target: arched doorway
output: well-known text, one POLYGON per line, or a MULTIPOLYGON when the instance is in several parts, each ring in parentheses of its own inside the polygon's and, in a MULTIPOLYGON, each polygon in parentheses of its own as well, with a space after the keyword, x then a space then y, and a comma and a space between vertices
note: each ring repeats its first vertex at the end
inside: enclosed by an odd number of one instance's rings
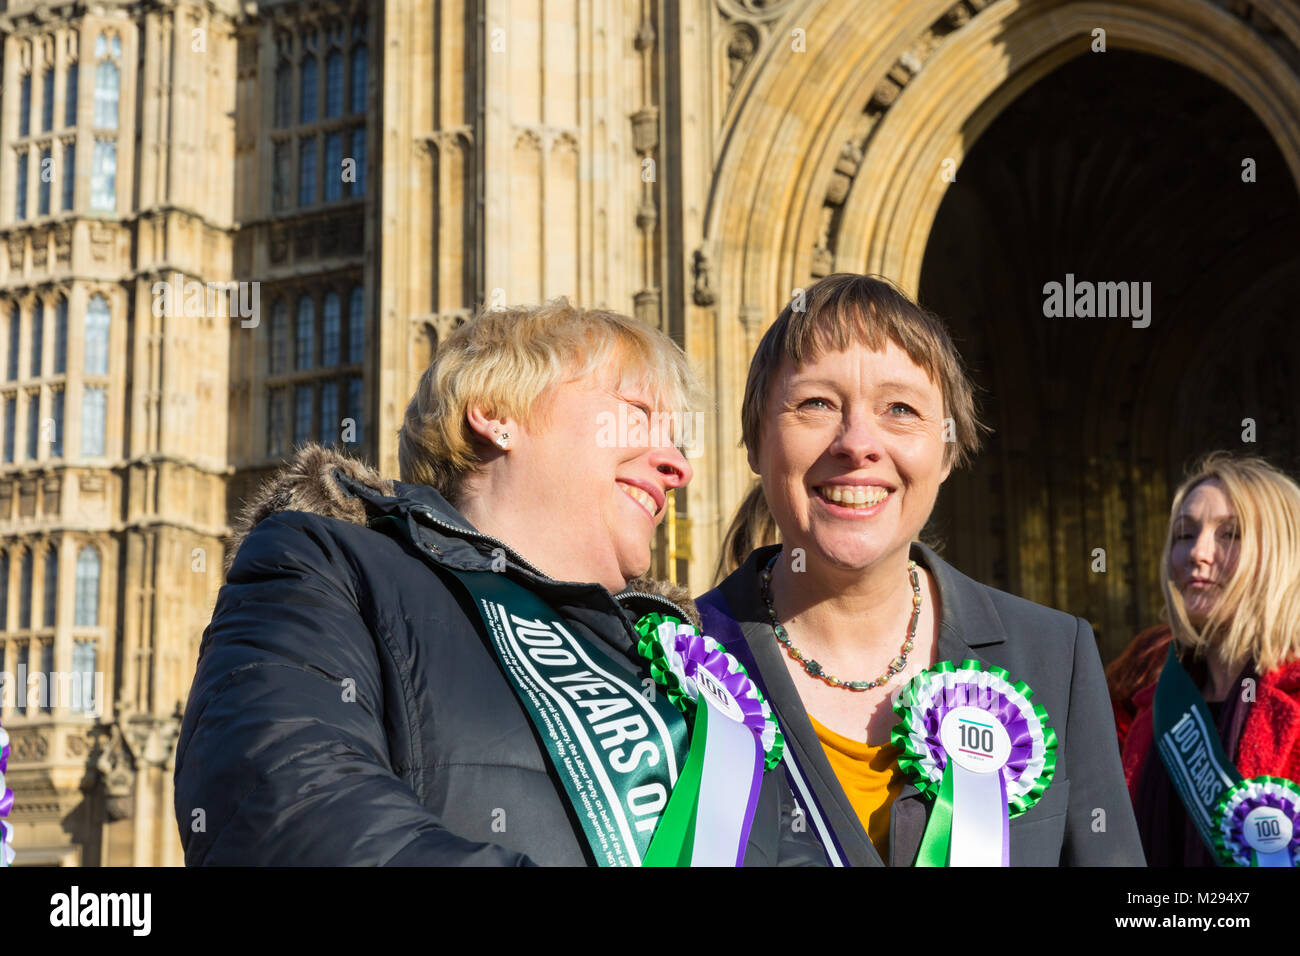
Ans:
POLYGON ((1300 418, 1291 373, 1300 366, 1300 336, 1294 329, 1294 304, 1300 300, 1300 199, 1283 155, 1255 114, 1233 94, 1197 72, 1156 56, 1114 50, 1103 56, 1082 55, 1053 70, 1006 107, 969 148, 930 230, 918 291, 923 304, 947 319, 984 390, 985 420, 997 430, 973 468, 950 478, 931 525, 953 563, 979 580, 1092 620, 1105 657, 1112 656, 1159 612, 1158 563, 1172 491, 1193 456, 1217 448, 1260 454, 1295 473, 1300 470, 1300 418), (1053 281, 1062 287, 1058 300, 1043 291, 1053 281))
MULTIPOLYGON (((797 290, 833 270, 883 274, 918 294, 937 215, 948 194, 967 190, 965 174, 950 184, 941 175, 950 164, 961 170, 985 132, 1012 103, 1068 63, 1090 59, 1119 72, 1128 55, 1141 54, 1212 80, 1248 107, 1283 157, 1270 185, 1300 182, 1300 18, 1289 0, 1225 6, 1211 0, 1142 0, 1121 4, 1098 0, 926 0, 906 4, 907 15, 863 16, 860 0, 782 0, 769 6, 776 42, 758 51, 737 86, 719 131, 699 240, 708 253, 707 294, 686 305, 686 339, 720 405, 710 449, 688 491, 694 549, 692 583, 711 572, 727 522, 753 480, 739 445, 739 402, 749 358, 760 335, 797 290), (800 53, 784 41, 795 29, 810 40, 800 53), (1099 30, 1105 32, 1106 52, 1096 51, 1099 30)), ((1147 620, 1154 612, 1136 584, 1128 592, 1056 580, 1051 568, 1033 570, 1033 581, 1050 581, 1040 600, 1092 616, 1102 631, 1107 653, 1121 642, 1129 621, 1147 620)), ((1125 478, 1143 494, 1106 513, 1107 529, 1131 523, 1140 531, 1107 532, 1107 539, 1153 534, 1147 511, 1166 511, 1166 478, 1142 472, 1125 478)), ((983 552, 973 555, 972 573, 1016 588, 1027 577, 1008 560, 1000 578, 983 552)), ((1147 417, 1151 396, 1140 392, 1131 411, 1146 435, 1167 426, 1147 417)), ((1264 308, 1260 301, 1224 303, 1221 314, 1264 308)), ((1156 356, 1167 361, 1182 353, 1167 349, 1156 356)), ((1149 373, 1142 381, 1171 381, 1149 373)), ((1267 298, 1263 279, 1255 294, 1267 298)), ((1139 574, 1146 565, 1129 558, 1139 574)), ((687 205, 687 224, 697 208, 687 205)))

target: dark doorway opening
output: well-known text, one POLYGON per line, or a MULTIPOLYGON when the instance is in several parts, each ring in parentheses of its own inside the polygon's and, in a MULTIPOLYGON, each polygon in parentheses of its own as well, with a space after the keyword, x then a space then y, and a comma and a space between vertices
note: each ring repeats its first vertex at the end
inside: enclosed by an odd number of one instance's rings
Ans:
POLYGON ((1154 56, 1113 51, 1078 57, 1044 78, 1001 113, 969 151, 938 212, 927 248, 919 292, 922 304, 947 320, 981 388, 984 420, 996 430, 972 468, 949 477, 928 530, 951 562, 977 580, 1090 619, 1108 661, 1140 630, 1160 618, 1159 563, 1173 492, 1190 460, 1217 447, 1266 457, 1295 476, 1300 473, 1300 326, 1300 197, 1284 158, 1258 118, 1232 93, 1200 74, 1154 56), (1045 285, 1073 287, 1077 312, 1089 308, 1081 283, 1093 283, 1092 317, 1051 316, 1045 285), (1116 315, 1099 316, 1098 291, 1116 315), (1243 181, 1246 160, 1253 160, 1254 182, 1243 181))

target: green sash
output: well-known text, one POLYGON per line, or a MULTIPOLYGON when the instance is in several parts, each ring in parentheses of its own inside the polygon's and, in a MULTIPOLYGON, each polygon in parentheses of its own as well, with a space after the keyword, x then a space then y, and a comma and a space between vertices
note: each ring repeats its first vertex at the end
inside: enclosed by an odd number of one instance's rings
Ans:
POLYGON ((1218 821, 1217 809, 1223 794, 1244 779, 1224 753, 1216 727, 1203 697, 1177 658, 1173 644, 1159 678, 1154 701, 1153 726, 1157 751, 1186 811, 1217 864, 1224 865, 1213 834, 1218 821))
MULTIPOLYGON (((503 573, 460 571, 440 564, 464 585, 480 614, 501 668, 537 730, 599 866, 641 866, 679 776, 687 749, 688 730, 685 718, 662 693, 643 694, 641 684, 628 682, 627 670, 590 642, 571 631, 551 607, 503 573)), ((385 515, 370 526, 386 525, 410 541, 410 531, 400 520, 385 515)))

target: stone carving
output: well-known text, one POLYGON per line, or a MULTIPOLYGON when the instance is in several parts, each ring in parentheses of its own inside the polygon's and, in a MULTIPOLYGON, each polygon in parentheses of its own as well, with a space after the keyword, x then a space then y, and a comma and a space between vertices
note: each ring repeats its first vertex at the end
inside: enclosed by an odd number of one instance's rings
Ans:
POLYGON ((56 264, 60 266, 68 266, 70 262, 72 231, 70 225, 62 224, 55 228, 54 233, 55 252, 56 264))
POLYGON ((540 151, 542 146, 541 138, 537 132, 530 128, 524 128, 518 129, 514 144, 516 151, 524 150, 533 151, 540 151))
POLYGON ((656 40, 656 32, 652 22, 647 19, 640 22, 634 37, 634 46, 637 51, 643 53, 652 47, 656 40))
POLYGON ((862 148, 850 140, 844 144, 837 162, 827 194, 827 201, 838 206, 846 197, 852 180, 863 158, 862 148))
POLYGON ((769 22, 784 14, 794 4, 795 0, 716 0, 718 10, 725 18, 733 20, 743 20, 760 23, 769 22))
POLYGON ((293 255, 298 259, 309 258, 312 254, 317 228, 316 223, 299 223, 294 230, 293 255))
POLYGON ((965 25, 989 4, 992 0, 960 0, 926 28, 900 56, 876 85, 863 111, 862 124, 854 134, 856 138, 845 143, 836 162, 823 203, 822 229, 812 252, 811 275, 815 278, 829 274, 833 269, 839 221, 834 214, 847 198, 876 126, 912 78, 916 76, 947 34, 965 25))
POLYGON ((757 31, 749 24, 738 24, 733 30, 726 49, 728 94, 734 93, 737 84, 746 67, 752 60, 757 50, 759 42, 757 31))
POLYGON ((638 229, 647 234, 653 232, 657 225, 658 215, 657 208, 653 200, 647 197, 638 206, 636 216, 636 222, 638 229))
POLYGON ((762 307, 754 304, 741 305, 739 312, 739 319, 745 332, 748 342, 752 344, 756 342, 758 335, 761 330, 764 314, 762 307))
POLYGON ((19 491, 19 516, 24 517, 31 517, 35 516, 36 490, 36 484, 34 480, 25 480, 20 482, 19 491))
POLYGON ((271 261, 276 264, 283 264, 288 259, 289 235, 287 228, 281 227, 273 227, 270 234, 269 251, 271 261))
POLYGON ((105 801, 105 814, 111 822, 131 817, 134 809, 132 796, 134 780, 134 756, 118 723, 113 723, 109 731, 110 737, 94 764, 104 783, 105 801))
POLYGON ((827 247, 823 245, 814 247, 810 269, 812 276, 819 278, 830 274, 833 270, 833 252, 827 247))
POLYGON ((63 479, 58 475, 46 477, 42 489, 43 514, 49 515, 58 513, 61 499, 60 494, 63 479))
POLYGON ((634 314, 637 319, 646 325, 652 327, 659 327, 660 311, 659 307, 660 301, 660 294, 658 289, 648 288, 634 294, 634 314))
POLYGON ((971 10, 963 3, 959 2, 945 12, 943 19, 945 24, 952 28, 959 28, 969 22, 972 15, 971 10))
MULTIPOLYGON (((11 734, 11 752, 14 762, 28 762, 44 760, 48 752, 48 739, 38 730, 16 731, 11 734)), ((20 693, 26 693, 26 688, 19 688, 20 693)))
POLYGON ((693 253, 694 279, 693 301, 700 306, 712 306, 717 299, 711 283, 711 271, 712 265, 710 255, 701 247, 693 253))
POLYGON ((92 257, 97 261, 106 263, 111 257, 114 234, 114 229, 109 225, 91 222, 90 227, 90 240, 92 257))
POLYGON ((764 42, 773 32, 776 20, 795 5, 795 0, 715 0, 717 9, 724 23, 726 41, 724 49, 727 96, 733 95, 748 65, 753 62, 764 42))

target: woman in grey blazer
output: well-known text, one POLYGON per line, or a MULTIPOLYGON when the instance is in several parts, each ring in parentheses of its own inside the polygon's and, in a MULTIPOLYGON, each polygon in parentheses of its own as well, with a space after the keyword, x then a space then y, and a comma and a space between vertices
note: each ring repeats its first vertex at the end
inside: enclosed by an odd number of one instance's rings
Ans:
POLYGON ((762 339, 749 370, 741 426, 751 468, 761 477, 732 524, 726 550, 737 569, 698 602, 707 632, 723 642, 761 682, 785 732, 788 774, 805 816, 798 822, 820 837, 831 865, 957 865, 1000 861, 1005 865, 1143 865, 1143 857, 1120 765, 1108 695, 1093 633, 1087 621, 998 591, 969 579, 915 540, 931 513, 942 482, 979 447, 979 430, 970 383, 944 326, 886 281, 841 273, 818 282, 787 307, 762 339), (965 709, 939 726, 938 719, 970 698, 953 698, 955 679, 969 678, 987 702, 1000 686, 1006 721, 994 720, 1003 742, 970 750, 949 735, 985 727, 965 709), (901 702, 918 716, 909 733, 897 734, 899 693, 923 670, 933 675, 913 683, 901 702), (922 686, 950 688, 934 697, 922 708, 922 686), (782 544, 748 549, 778 536, 782 544))

